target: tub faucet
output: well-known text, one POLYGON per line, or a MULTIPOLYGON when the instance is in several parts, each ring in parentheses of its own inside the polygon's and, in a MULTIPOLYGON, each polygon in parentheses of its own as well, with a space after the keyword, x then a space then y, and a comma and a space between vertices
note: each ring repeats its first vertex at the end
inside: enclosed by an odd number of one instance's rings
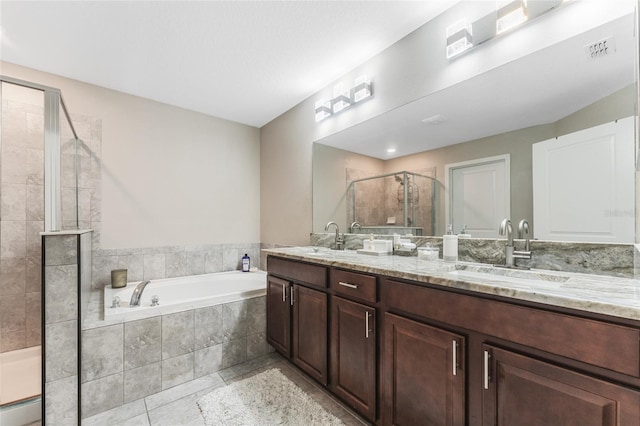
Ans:
POLYGON ((340 234, 339 230, 339 226, 335 222, 331 221, 330 220, 325 227, 325 231, 328 231, 330 226, 333 225, 335 226, 335 250, 342 250, 342 247, 344 243, 344 237, 340 234))
POLYGON ((139 283, 134 290, 131 298, 129 306, 132 307, 139 306, 140 300, 143 292, 145 288, 150 282, 151 281, 147 280, 139 283))

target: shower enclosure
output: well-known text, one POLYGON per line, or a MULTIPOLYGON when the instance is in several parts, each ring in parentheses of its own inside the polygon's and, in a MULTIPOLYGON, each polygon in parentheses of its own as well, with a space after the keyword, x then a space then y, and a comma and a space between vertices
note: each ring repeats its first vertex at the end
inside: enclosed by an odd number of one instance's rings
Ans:
POLYGON ((431 177, 405 171, 354 180, 349 184, 347 194, 348 206, 347 218, 349 223, 356 222, 360 223, 360 231, 364 233, 385 234, 392 234, 433 235, 435 223, 435 196, 436 180, 431 177))
POLYGON ((0 287, 0 421, 3 425, 26 424, 40 419, 42 318, 43 314, 41 281, 41 232, 78 229, 78 139, 59 90, 9 77, 0 76, 0 287))

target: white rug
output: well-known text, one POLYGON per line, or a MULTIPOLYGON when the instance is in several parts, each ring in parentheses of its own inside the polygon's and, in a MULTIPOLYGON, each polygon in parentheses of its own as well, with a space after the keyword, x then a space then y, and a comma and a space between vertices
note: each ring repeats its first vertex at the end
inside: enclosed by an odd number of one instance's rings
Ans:
POLYGON ((233 425, 241 426, 284 425, 301 426, 322 425, 333 425, 338 426, 345 425, 342 421, 327 411, 292 382, 279 370, 275 368, 215 390, 196 401, 207 425, 233 425))

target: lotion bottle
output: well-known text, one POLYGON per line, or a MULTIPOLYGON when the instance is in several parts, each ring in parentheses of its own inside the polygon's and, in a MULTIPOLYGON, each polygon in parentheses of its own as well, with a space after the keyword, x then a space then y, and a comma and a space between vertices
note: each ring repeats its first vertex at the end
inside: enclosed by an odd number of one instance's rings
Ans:
POLYGON ((246 252, 242 258, 242 272, 249 272, 250 270, 250 258, 246 252))
POLYGON ((450 224, 448 228, 447 234, 443 235, 443 260, 448 261, 454 261, 454 262, 458 260, 458 236, 453 234, 452 224, 450 224))

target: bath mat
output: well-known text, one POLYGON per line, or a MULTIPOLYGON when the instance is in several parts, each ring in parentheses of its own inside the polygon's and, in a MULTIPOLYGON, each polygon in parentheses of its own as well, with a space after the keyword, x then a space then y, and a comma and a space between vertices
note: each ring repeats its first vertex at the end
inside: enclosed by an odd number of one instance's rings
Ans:
POLYGON ((345 425, 342 421, 327 411, 292 382, 277 367, 264 372, 221 388, 216 389, 198 400, 198 405, 207 425, 243 426, 264 425, 301 425, 305 426, 318 425, 329 425, 340 426, 345 425))

